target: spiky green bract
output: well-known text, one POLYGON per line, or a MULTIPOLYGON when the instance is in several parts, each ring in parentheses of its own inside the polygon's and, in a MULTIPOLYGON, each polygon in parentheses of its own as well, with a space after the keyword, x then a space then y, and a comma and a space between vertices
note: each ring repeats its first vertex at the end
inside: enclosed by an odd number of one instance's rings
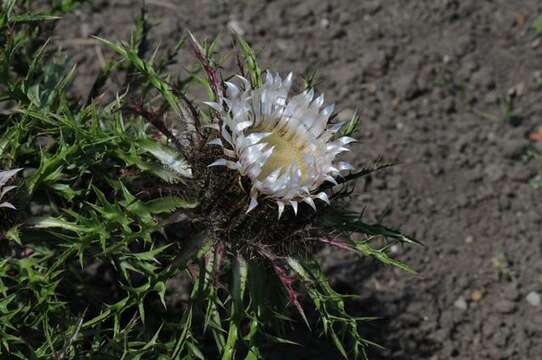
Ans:
MULTIPOLYGON (((0 25, 0 96, 0 169, 26 169, 18 174, 17 192, 25 195, 16 211, 25 216, 9 226, 0 244, 0 358, 37 359, 264 359, 266 345, 273 342, 295 346, 290 333, 292 323, 305 324, 316 334, 324 333, 346 359, 362 356, 370 342, 359 335, 358 329, 366 319, 350 315, 345 297, 333 291, 313 255, 324 245, 398 265, 386 253, 386 248, 372 248, 377 237, 403 242, 409 239, 379 224, 367 225, 351 213, 318 206, 317 214, 310 207, 300 208, 297 218, 290 210, 277 222, 275 208, 265 201, 249 215, 245 214, 247 181, 232 173, 206 167, 218 154, 205 144, 213 135, 205 126, 221 121, 216 112, 200 110, 191 100, 190 87, 203 84, 214 101, 223 89, 220 61, 210 58, 217 43, 191 43, 197 65, 188 67, 189 73, 174 78, 164 73, 182 44, 170 51, 146 54, 147 21, 142 11, 130 43, 122 44, 99 40, 116 54, 107 63, 84 99, 73 99, 68 89, 77 72, 51 41, 44 41, 51 26, 42 26, 40 20, 55 21, 50 17, 77 5, 72 1, 53 2, 50 10, 36 15, 28 10, 31 1, 3 1, 0 25), (110 75, 118 71, 130 72, 117 95, 102 93, 110 75), (364 240, 352 240, 351 232, 366 234, 364 240)), ((246 76, 256 85, 261 84, 261 72, 254 52, 244 40, 238 38, 240 63, 246 76)), ((343 176, 346 181, 366 174, 362 172, 343 176)), ((356 127, 349 123, 345 131, 350 132, 356 127)))

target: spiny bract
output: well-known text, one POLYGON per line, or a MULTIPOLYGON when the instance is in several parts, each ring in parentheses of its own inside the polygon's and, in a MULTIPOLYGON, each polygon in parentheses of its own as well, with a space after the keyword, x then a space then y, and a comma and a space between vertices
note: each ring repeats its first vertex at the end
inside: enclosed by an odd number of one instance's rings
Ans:
POLYGON ((0 208, 9 208, 15 210, 15 206, 9 202, 2 202, 2 200, 9 191, 13 190, 17 187, 13 185, 9 186, 5 186, 18 172, 23 169, 14 169, 12 170, 0 171, 0 208))
POLYGON ((315 97, 314 89, 310 88, 297 95, 289 97, 289 92, 292 85, 292 73, 284 79, 268 70, 265 81, 261 87, 254 88, 246 78, 237 76, 243 84, 241 88, 231 82, 226 82, 226 95, 217 102, 205 103, 222 114, 222 125, 214 127, 220 131, 220 136, 209 143, 223 147, 224 157, 214 162, 208 166, 224 166, 236 170, 243 176, 247 176, 251 179, 250 202, 247 212, 253 210, 258 204, 258 196, 263 195, 276 201, 280 218, 286 205, 290 204, 296 214, 299 202, 305 202, 316 210, 314 198, 329 202, 326 192, 316 190, 326 181, 336 184, 335 176, 339 175, 340 171, 354 169, 348 162, 335 162, 335 158, 339 153, 350 150, 344 146, 356 140, 350 137, 337 135, 343 123, 327 125, 335 105, 323 107, 324 101, 323 95, 315 97))

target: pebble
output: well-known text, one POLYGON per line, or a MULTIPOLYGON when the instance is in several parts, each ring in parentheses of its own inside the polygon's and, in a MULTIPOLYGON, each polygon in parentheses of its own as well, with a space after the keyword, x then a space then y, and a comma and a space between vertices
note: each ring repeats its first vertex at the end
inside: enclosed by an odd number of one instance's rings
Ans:
POLYGON ((464 297, 462 296, 461 296, 454 302, 454 306, 459 309, 462 310, 466 310, 468 306, 468 305, 464 297))
POLYGON ((233 19, 228 22, 227 26, 230 31, 237 34, 241 35, 241 36, 245 34, 245 32, 243 28, 242 27, 240 22, 234 19, 233 19))
POLYGON ((521 82, 518 84, 517 84, 508 90, 508 96, 513 97, 520 97, 524 95, 526 88, 525 83, 521 82))
POLYGON ((367 83, 365 87, 369 94, 374 95, 377 91, 378 89, 376 84, 372 82, 373 83, 367 83))
POLYGON ((481 291, 479 290, 474 290, 471 294, 471 300, 475 302, 479 302, 482 299, 483 295, 481 291))
POLYGON ((330 24, 330 21, 326 18, 322 18, 320 21, 320 26, 323 28, 328 28, 330 24))
POLYGON ((471 235, 468 235, 465 239, 465 243, 468 244, 469 244, 473 243, 474 239, 475 238, 471 235))
POLYGON ((542 301, 541 296, 539 293, 532 291, 527 295, 526 299, 529 304, 533 306, 540 306, 540 305, 542 301))

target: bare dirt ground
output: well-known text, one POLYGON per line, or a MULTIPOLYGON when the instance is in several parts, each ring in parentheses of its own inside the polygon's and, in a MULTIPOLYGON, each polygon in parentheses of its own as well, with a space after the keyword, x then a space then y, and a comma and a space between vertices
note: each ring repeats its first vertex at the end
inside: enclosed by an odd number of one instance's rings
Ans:
MULTIPOLYGON (((240 31, 260 52, 260 63, 284 74, 293 70, 298 76, 318 69, 318 88, 343 111, 345 118, 357 108, 363 120, 358 143, 349 157, 357 166, 367 165, 380 156, 402 164, 359 182, 352 205, 373 219, 383 215, 386 224, 393 225, 423 241, 426 247, 394 248, 395 255, 415 268, 420 274, 410 275, 370 263, 360 263, 341 253, 322 254, 323 261, 338 290, 361 296, 352 306, 359 313, 383 318, 361 326, 367 337, 386 348, 370 352, 373 359, 539 359, 542 353, 542 304, 542 192, 528 183, 542 171, 541 160, 531 155, 542 152, 542 143, 531 141, 528 136, 542 125, 542 37, 531 27, 535 17, 542 14, 542 3, 538 0, 361 0, 277 0, 271 1, 147 0, 153 47, 167 48, 175 43, 187 28, 202 38, 224 33, 223 44, 228 45, 228 28, 240 31)), ((92 35, 127 41, 141 3, 137 1, 110 1, 93 1, 57 24, 57 38, 72 52, 79 69, 74 92, 84 97, 100 66, 100 58, 109 56, 88 39, 92 35)), ((295 359, 332 359, 340 356, 327 344, 306 331, 299 330, 305 348, 268 348, 268 358, 295 359)))

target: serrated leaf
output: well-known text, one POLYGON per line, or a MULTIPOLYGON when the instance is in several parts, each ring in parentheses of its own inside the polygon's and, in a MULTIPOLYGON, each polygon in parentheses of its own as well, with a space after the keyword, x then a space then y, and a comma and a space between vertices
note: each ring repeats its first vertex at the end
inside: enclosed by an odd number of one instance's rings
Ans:
POLYGON ((68 221, 61 217, 37 217, 29 219, 26 224, 32 228, 39 229, 60 228, 71 231, 79 233, 91 232, 95 231, 93 227, 88 227, 74 223, 68 221))
POLYGON ((189 201, 180 197, 174 196, 168 196, 164 197, 155 199, 145 202, 145 206, 150 213, 155 214, 166 213, 170 213, 179 208, 186 208, 191 209, 197 207, 198 203, 195 201, 189 201))
POLYGON ((16 226, 11 227, 5 234, 6 239, 16 242, 18 245, 22 245, 22 243, 20 237, 20 225, 16 225, 16 226))
POLYGON ((192 177, 192 173, 190 165, 184 160, 179 152, 172 148, 159 142, 148 139, 142 139, 138 141, 138 145, 144 150, 151 154, 165 166, 169 169, 184 177, 190 178, 192 177))

